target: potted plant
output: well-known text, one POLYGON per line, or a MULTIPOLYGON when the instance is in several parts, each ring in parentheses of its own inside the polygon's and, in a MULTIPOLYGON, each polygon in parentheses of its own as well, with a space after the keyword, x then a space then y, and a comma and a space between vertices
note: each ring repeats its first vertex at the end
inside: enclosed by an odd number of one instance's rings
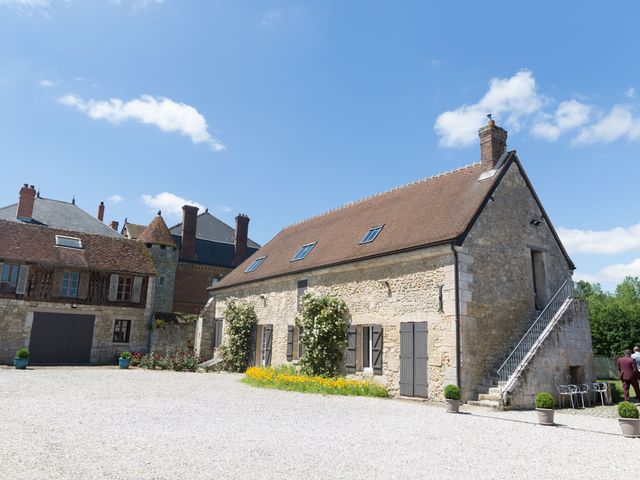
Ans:
POLYGON ((445 386, 444 393, 447 405, 447 412, 452 413, 459 413, 460 397, 460 390, 458 386, 450 384, 445 386))
POLYGON ((627 401, 623 401, 617 405, 619 419, 619 423, 622 431, 622 435, 626 437, 640 437, 640 414, 634 404, 627 401))
POLYGON ((132 354, 130 352, 126 351, 121 353, 118 361, 119 365, 119 368, 124 369, 130 368, 129 367, 131 363, 132 354))
POLYGON ((27 348, 22 348, 17 351, 14 360, 14 365, 16 369, 26 369, 29 361, 30 353, 27 348))
POLYGON ((537 411, 538 417, 538 423, 541 425, 554 425, 554 415, 555 399, 550 393, 546 392, 538 392, 535 398, 535 406, 537 411))

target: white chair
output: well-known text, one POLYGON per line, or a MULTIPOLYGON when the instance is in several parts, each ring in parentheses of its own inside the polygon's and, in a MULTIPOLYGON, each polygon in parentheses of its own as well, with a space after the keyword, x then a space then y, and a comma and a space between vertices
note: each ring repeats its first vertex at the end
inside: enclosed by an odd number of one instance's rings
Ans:
POLYGON ((594 391, 597 396, 598 392, 600 395, 602 406, 604 406, 605 405, 604 398, 607 391, 608 386, 606 383, 602 382, 594 382, 592 385, 594 391))
POLYGON ((561 403, 561 407, 564 408, 564 397, 568 396, 570 398, 571 406, 574 410, 575 406, 573 398, 575 394, 575 390, 570 387, 572 386, 566 385, 556 385, 557 390, 560 397, 561 403))

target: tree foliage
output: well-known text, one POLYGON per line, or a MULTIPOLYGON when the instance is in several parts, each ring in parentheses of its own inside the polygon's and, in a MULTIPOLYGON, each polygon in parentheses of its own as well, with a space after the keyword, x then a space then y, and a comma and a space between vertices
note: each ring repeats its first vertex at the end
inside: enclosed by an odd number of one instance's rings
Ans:
POLYGON ((227 340, 221 347, 224 364, 224 368, 229 371, 238 372, 244 372, 247 368, 249 355, 251 348, 252 331, 257 323, 257 317, 254 309, 252 305, 245 301, 232 298, 226 301, 226 306, 224 314, 225 322, 225 332, 227 336, 227 340))
POLYGON ((314 375, 331 377, 337 374, 345 345, 347 324, 345 317, 347 310, 346 304, 340 299, 328 295, 318 296, 309 293, 302 296, 302 309, 296 320, 296 324, 304 329, 301 341, 304 347, 304 353, 300 360, 303 371, 310 375, 314 375))
POLYGON ((583 281, 579 281, 577 285, 578 296, 588 301, 589 312, 594 353, 599 355, 616 356, 622 355, 624 350, 640 344, 640 279, 636 277, 626 277, 617 287, 614 293, 603 291, 600 285, 583 281))

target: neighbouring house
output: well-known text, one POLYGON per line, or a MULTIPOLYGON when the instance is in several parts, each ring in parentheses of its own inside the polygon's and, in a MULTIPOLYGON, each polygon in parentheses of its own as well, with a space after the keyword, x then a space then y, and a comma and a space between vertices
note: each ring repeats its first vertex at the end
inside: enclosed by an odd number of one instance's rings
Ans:
POLYGON ((253 304, 259 321, 251 357, 258 366, 296 361, 300 355, 300 334, 294 323, 303 293, 331 294, 345 300, 349 310, 349 325, 343 369, 348 375, 370 378, 386 385, 392 394, 441 400, 445 384, 459 384, 464 400, 521 407, 531 406, 537 390, 555 391, 555 383, 565 383, 570 375, 576 382, 593 377, 591 338, 586 306, 573 298, 572 275, 574 268, 515 151, 506 151, 507 132, 491 121, 480 130, 480 162, 387 191, 288 226, 218 283, 211 286, 216 321, 223 322, 226 298, 241 298, 253 304))
POLYGON ((149 344, 149 323, 152 292, 149 288, 156 273, 152 260, 142 244, 125 238, 71 203, 40 198, 32 186, 24 185, 21 190, 18 204, 0 209, 0 338, 0 363, 10 363, 17 349, 23 347, 30 348, 32 364, 65 364, 112 363, 121 351, 147 351, 149 344))

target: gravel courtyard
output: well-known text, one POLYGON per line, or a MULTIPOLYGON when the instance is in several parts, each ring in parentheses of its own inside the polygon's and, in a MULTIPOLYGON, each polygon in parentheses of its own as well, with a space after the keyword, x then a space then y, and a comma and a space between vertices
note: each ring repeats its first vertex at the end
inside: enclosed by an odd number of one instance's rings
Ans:
POLYGON ((83 479, 106 478, 110 479, 345 478, 466 478, 483 479, 526 478, 621 478, 632 473, 619 467, 620 452, 640 452, 640 440, 621 438, 616 420, 579 415, 555 415, 562 427, 542 427, 534 424, 535 412, 486 412, 480 408, 461 415, 446 414, 441 407, 412 401, 312 395, 253 388, 240 383, 238 375, 163 372, 133 369, 124 371, 113 368, 35 368, 23 372, 0 366, 0 478, 39 479, 66 478, 83 479))

